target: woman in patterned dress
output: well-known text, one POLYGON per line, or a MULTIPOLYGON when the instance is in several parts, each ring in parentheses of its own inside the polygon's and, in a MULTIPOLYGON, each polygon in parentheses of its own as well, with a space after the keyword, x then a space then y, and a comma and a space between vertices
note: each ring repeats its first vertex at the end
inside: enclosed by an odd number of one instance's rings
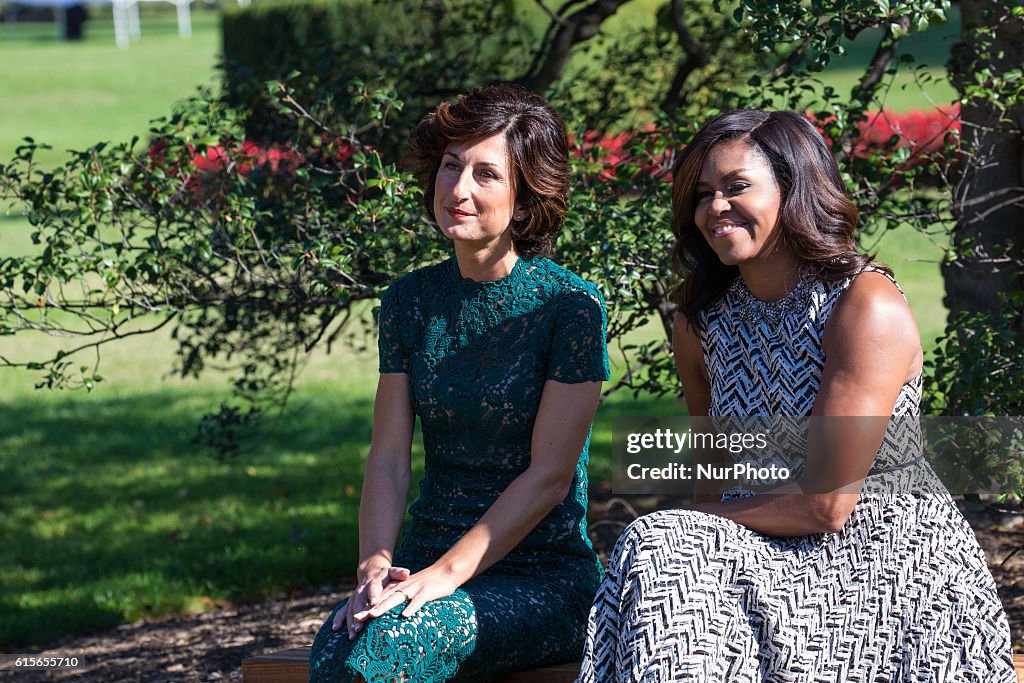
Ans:
POLYGON ((914 425, 919 412, 922 352, 915 321, 889 270, 856 251, 853 235, 857 214, 824 139, 805 118, 792 113, 737 110, 713 119, 685 148, 675 170, 673 190, 674 269, 686 279, 675 292, 674 352, 689 412, 720 424, 739 417, 760 416, 778 426, 782 417, 811 416, 798 458, 784 447, 742 456, 761 468, 773 464, 801 473, 797 483, 760 495, 745 481, 717 500, 699 502, 690 509, 659 512, 636 520, 618 541, 591 613, 580 681, 738 683, 760 681, 799 683, 926 681, 1014 682, 1008 625, 984 557, 971 530, 933 473, 892 424, 914 425))
POLYGON ((608 379, 604 302, 595 287, 544 257, 562 223, 570 177, 565 126, 541 97, 511 86, 491 86, 440 105, 411 132, 411 162, 424 190, 426 207, 453 248, 454 257, 393 281, 382 299, 379 325, 380 373, 360 507, 360 558, 355 593, 335 609, 317 635, 311 652, 310 681, 486 681, 503 672, 578 659, 587 615, 602 572, 585 531, 589 432, 603 380, 608 379), (426 462, 417 500, 410 508, 411 524, 395 550, 411 479, 410 453, 415 418, 421 421, 426 462))

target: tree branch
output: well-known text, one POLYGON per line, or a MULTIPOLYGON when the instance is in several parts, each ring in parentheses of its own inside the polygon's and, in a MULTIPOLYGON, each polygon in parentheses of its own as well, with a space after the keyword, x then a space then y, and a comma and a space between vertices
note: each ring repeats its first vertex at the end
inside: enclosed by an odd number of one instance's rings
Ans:
MULTIPOLYGON (((894 37, 890 25, 886 25, 878 46, 862 78, 851 94, 852 104, 857 105, 862 109, 866 109, 873 98, 889 66, 894 58, 900 43, 899 39, 894 37)), ((854 129, 849 127, 840 138, 840 151, 836 154, 837 160, 840 164, 846 161, 851 152, 854 129)), ((910 16, 902 15, 895 20, 903 34, 910 30, 910 16)))
POLYGON ((998 203, 979 212, 966 221, 964 225, 969 225, 983 220, 993 213, 1005 208, 1013 206, 1019 206, 1024 207, 1024 198, 1012 198, 998 203))
POLYGON ((709 58, 707 51, 694 40, 686 23, 683 8, 683 0, 672 0, 670 9, 672 23, 685 57, 679 64, 668 91, 661 104, 661 109, 667 113, 671 114, 677 109, 682 98, 682 91, 687 79, 693 71, 708 64, 709 58))
POLYGON ((566 18, 563 12, 569 7, 579 2, 579 0, 569 0, 558 13, 559 19, 553 19, 548 28, 543 43, 526 75, 516 79, 517 83, 534 92, 543 92, 560 77, 564 70, 573 47, 578 43, 588 40, 597 34, 603 21, 614 14, 619 8, 631 0, 595 0, 566 18))
POLYGON ((167 317, 155 325, 126 332, 119 332, 120 324, 106 330, 110 335, 98 340, 82 344, 68 351, 62 351, 57 355, 44 361, 36 362, 16 362, 0 355, 0 367, 28 367, 36 364, 41 368, 51 367, 59 361, 70 357, 86 349, 96 349, 105 344, 135 336, 149 334, 158 331, 177 318, 176 314, 167 317))
POLYGON ((646 366, 652 363, 658 355, 672 352, 669 342, 662 342, 661 344, 653 345, 646 350, 646 353, 639 358, 636 363, 629 367, 622 377, 614 384, 603 390, 601 397, 602 401, 619 389, 625 386, 632 386, 632 381, 635 375, 646 366))
MULTIPOLYGON (((899 39, 893 38, 891 29, 887 27, 866 72, 858 85, 854 90, 853 97, 866 107, 869 103, 896 53, 900 43, 899 39)), ((897 22, 904 33, 910 29, 910 17, 905 15, 898 18, 897 22)))
MULTIPOLYGON (((803 56, 807 48, 815 36, 813 32, 805 37, 801 44, 792 50, 781 63, 774 69, 770 75, 771 80, 776 80, 784 77, 790 74, 797 63, 803 56)), ((823 24, 819 24, 818 30, 822 29, 827 25, 823 24)))
MULTIPOLYGON (((783 62, 778 65, 770 74, 770 80, 776 80, 789 75, 800 60, 815 37, 828 29, 830 22, 824 21, 817 25, 814 31, 808 33, 802 42, 787 55, 783 62)), ((875 21, 856 23, 847 23, 844 19, 844 35, 852 42, 863 30, 878 26, 880 22, 875 21)))
POLYGON ((535 0, 536 4, 547 14, 552 24, 561 25, 564 23, 561 16, 548 8, 543 0, 535 0))
MULTIPOLYGON (((1017 187, 1006 187, 997 189, 980 196, 974 197, 970 199, 965 199, 958 202, 960 207, 967 207, 985 203, 1002 195, 1009 193, 1024 195, 1024 185, 1017 187)), ((1011 200, 1014 201, 1021 201, 1019 200, 1011 200)))

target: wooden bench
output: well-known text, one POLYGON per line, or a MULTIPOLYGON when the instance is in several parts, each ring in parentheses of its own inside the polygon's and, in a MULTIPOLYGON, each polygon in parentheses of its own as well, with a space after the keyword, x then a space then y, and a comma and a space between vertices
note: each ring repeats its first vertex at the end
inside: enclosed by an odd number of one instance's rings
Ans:
MULTIPOLYGON (((246 658, 242 663, 243 683, 308 683, 308 664, 310 647, 302 647, 246 658)), ((498 679, 495 683, 571 683, 578 672, 579 663, 558 665, 504 675, 498 679)), ((1024 655, 1014 655, 1014 663, 1019 683, 1024 683, 1024 655)))
MULTIPOLYGON (((302 647, 250 657, 242 661, 243 683, 307 683, 310 647, 302 647)), ((496 683, 571 683, 579 670, 579 662, 559 665, 508 674, 496 679, 496 683)))

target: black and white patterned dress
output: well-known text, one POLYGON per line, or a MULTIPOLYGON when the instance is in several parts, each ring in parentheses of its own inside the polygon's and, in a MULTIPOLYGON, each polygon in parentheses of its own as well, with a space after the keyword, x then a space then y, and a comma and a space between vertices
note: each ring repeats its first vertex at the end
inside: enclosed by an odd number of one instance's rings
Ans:
MULTIPOLYGON (((896 493, 891 481, 865 491, 841 533, 774 539, 718 516, 686 510, 662 511, 637 519, 618 540, 590 616, 580 682, 820 683, 941 682, 1015 683, 1008 623, 975 535, 940 484, 927 494, 916 488, 932 476, 929 466, 887 434, 867 480, 913 476, 915 488, 896 493)), ((755 300, 738 277, 723 299, 703 313, 701 341, 711 384, 711 416, 809 416, 825 364, 822 337, 829 314, 850 280, 834 285, 805 280, 784 300, 768 304, 755 300)), ((918 415, 921 389, 920 378, 902 387, 893 415, 918 415)))

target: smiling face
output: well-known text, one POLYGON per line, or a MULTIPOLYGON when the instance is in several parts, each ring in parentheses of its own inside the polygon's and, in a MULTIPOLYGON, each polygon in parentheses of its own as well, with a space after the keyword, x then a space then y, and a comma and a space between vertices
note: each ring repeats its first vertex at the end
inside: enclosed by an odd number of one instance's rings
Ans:
POLYGON ((504 136, 497 135, 472 142, 451 142, 446 146, 436 178, 433 207, 439 228, 448 239, 483 245, 493 244, 501 246, 506 242, 511 250, 512 238, 510 226, 515 210, 515 190, 504 136))
POLYGON ((694 222, 723 264, 741 266, 759 262, 771 255, 775 232, 781 228, 778 224, 781 196, 769 162, 745 141, 737 140, 717 145, 710 150, 703 164, 695 191, 694 222))

